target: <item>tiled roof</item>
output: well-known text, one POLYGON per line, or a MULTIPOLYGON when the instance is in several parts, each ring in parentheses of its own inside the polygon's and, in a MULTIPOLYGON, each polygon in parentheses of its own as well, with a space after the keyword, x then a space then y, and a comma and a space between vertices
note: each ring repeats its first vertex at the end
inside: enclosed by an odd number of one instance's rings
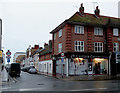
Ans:
POLYGON ((49 33, 53 33, 57 31, 67 24, 76 24, 85 25, 100 26, 107 26, 120 27, 120 19, 118 18, 111 17, 105 16, 101 16, 101 15, 97 17, 95 14, 85 13, 84 14, 82 17, 79 13, 80 12, 76 12, 74 15, 67 20, 66 20, 57 27, 52 31, 49 33))

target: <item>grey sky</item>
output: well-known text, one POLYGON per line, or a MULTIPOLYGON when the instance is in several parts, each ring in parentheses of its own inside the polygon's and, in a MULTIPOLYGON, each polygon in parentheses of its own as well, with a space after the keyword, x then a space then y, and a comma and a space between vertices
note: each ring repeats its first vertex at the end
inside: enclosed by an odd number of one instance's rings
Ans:
POLYGON ((25 52, 29 45, 33 46, 34 44, 38 44, 41 46, 43 46, 46 41, 47 43, 50 38, 51 40, 51 36, 49 32, 51 31, 62 22, 70 17, 77 11, 78 11, 80 5, 82 2, 85 8, 85 12, 91 13, 95 13, 94 12, 93 10, 94 6, 92 2, 96 1, 99 2, 95 5, 98 5, 100 9, 100 14, 103 15, 111 16, 116 17, 118 16, 118 1, 120 0, 106 0, 106 2, 102 2, 105 0, 85 0, 83 3, 83 0, 1 0, 0 3, 0 17, 3 21, 3 46, 6 53, 7 49, 10 49, 13 55, 16 52, 25 52))

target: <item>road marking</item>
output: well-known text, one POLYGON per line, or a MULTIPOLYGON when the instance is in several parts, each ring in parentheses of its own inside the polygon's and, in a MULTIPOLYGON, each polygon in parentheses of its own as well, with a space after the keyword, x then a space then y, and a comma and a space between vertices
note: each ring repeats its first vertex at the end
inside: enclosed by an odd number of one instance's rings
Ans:
POLYGON ((88 91, 89 90, 89 91, 102 90, 107 90, 109 88, 90 88, 92 89, 82 89, 76 90, 78 89, 74 90, 67 90, 70 91, 88 91))
POLYGON ((10 88, 12 87, 6 87, 2 88, 2 90, 5 90, 10 88))
POLYGON ((25 89, 17 89, 20 91, 27 91, 34 90, 39 89, 37 90, 42 89, 44 88, 27 88, 25 89))

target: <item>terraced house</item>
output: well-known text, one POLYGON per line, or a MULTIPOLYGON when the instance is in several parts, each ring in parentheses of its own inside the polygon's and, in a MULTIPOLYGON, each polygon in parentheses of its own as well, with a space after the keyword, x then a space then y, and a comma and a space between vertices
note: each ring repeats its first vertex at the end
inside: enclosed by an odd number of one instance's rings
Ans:
POLYGON ((104 75, 102 74, 111 75, 115 75, 120 74, 120 72, 118 69, 120 66, 119 58, 120 54, 120 19, 112 17, 100 15, 100 10, 97 5, 95 12, 94 10, 94 14, 89 13, 85 13, 84 10, 83 4, 82 3, 80 9, 79 7, 79 12, 77 12, 72 16, 68 19, 66 20, 50 32, 52 35, 52 45, 53 65, 53 74, 56 75, 82 75, 86 74, 91 75, 104 75), (63 54, 64 52, 64 58, 65 59, 61 58, 61 53, 63 54))

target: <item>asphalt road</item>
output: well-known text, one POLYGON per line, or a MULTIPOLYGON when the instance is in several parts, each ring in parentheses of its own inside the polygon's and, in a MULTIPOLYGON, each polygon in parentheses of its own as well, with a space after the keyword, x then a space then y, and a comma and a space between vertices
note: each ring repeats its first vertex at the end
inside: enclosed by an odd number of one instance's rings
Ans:
POLYGON ((3 84, 2 91, 4 91, 3 93, 5 93, 5 91, 65 91, 73 93, 73 92, 77 91, 93 93, 93 92, 97 93, 98 90, 99 93, 104 92, 108 92, 112 91, 110 92, 120 93, 120 80, 115 80, 99 81, 68 81, 56 79, 55 78, 43 75, 35 74, 30 74, 26 72, 22 72, 21 75, 21 77, 19 77, 16 79, 16 83, 15 84, 14 80, 10 81, 9 83, 3 84), (116 92, 114 91, 118 91, 116 92))

